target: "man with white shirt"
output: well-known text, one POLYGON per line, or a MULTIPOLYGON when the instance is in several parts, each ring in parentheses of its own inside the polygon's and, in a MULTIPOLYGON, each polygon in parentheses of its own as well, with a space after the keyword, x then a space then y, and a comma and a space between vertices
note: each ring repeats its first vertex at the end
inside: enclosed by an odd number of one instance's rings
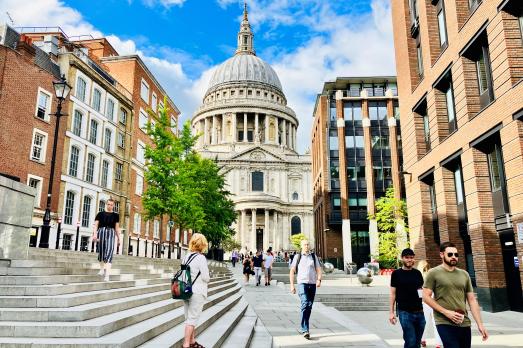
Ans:
POLYGON ((321 286, 322 273, 320 264, 316 255, 310 252, 310 245, 308 240, 301 240, 301 252, 294 257, 291 265, 290 274, 290 289, 291 293, 296 294, 296 289, 294 286, 294 276, 297 275, 298 294, 301 301, 301 326, 299 331, 305 339, 310 339, 309 326, 309 320, 311 315, 312 307, 314 300, 316 289, 321 286))
POLYGON ((264 259, 265 265, 264 263, 265 271, 265 286, 269 286, 270 284, 271 279, 272 275, 272 265, 274 260, 274 256, 272 254, 270 249, 268 249, 264 259))

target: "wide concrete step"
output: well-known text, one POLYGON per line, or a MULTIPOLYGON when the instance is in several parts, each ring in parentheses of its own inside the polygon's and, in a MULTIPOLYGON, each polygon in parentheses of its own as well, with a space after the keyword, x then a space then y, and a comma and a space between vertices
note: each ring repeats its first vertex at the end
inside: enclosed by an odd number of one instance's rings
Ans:
MULTIPOLYGON (((169 309, 145 319, 135 320, 121 328, 97 337, 85 337, 77 336, 69 338, 41 338, 33 336, 19 337, 0 337, 0 342, 3 342, 2 347, 19 347, 32 345, 30 347, 71 347, 75 346, 88 347, 136 347, 175 327, 180 328, 183 338, 183 326, 184 316, 183 301, 178 301, 168 300, 171 306, 163 305, 169 309), (170 307, 174 304, 178 304, 176 308, 170 307)), ((201 318, 201 322, 214 322, 239 301, 241 296, 238 292, 240 287, 236 286, 235 288, 210 296, 204 306, 204 312, 201 318)))
POLYGON ((225 339, 221 345, 222 348, 249 347, 253 336, 257 320, 257 316, 253 309, 249 306, 241 319, 230 333, 225 339))
MULTIPOLYGON (((171 310, 183 305, 183 301, 175 301, 170 298, 170 291, 162 291, 155 293, 140 295, 143 298, 150 299, 149 303, 144 305, 123 310, 117 312, 87 320, 76 322, 63 321, 49 322, 22 321, 18 322, 0 322, 0 337, 26 337, 69 338, 82 337, 87 338, 100 337, 133 324, 143 321, 171 310)), ((228 293, 234 289, 234 283, 233 286, 225 285, 216 288, 210 291, 214 294, 224 294, 228 293)))
MULTIPOLYGON (((64 321, 70 322, 75 321, 82 321, 128 309, 164 300, 171 298, 169 283, 165 283, 158 286, 152 287, 148 286, 132 288, 138 290, 138 294, 132 296, 130 291, 128 295, 106 300, 100 300, 72 307, 44 308, 0 308, 0 320, 5 321, 38 321, 40 322, 53 321, 59 322, 64 321)), ((233 280, 220 280, 209 284, 209 293, 212 294, 233 287, 235 284, 233 280)))
MULTIPOLYGON (((236 294, 226 300, 207 309, 202 312, 197 325, 195 329, 195 333, 198 338, 199 342, 207 348, 214 347, 201 342, 201 336, 206 330, 208 328, 217 322, 223 322, 225 318, 229 318, 232 316, 241 316, 247 307, 247 303, 241 299, 241 294, 236 294), (233 313, 229 316, 229 312, 233 313)), ((139 346, 142 348, 157 348, 161 347, 178 348, 182 347, 184 336, 184 325, 178 325, 139 346)), ((226 333, 221 331, 213 331, 214 335, 219 336, 218 339, 226 333)))
MULTIPOLYGON (((261 320, 257 320, 254 329, 254 333, 248 347, 251 348, 272 348, 273 344, 273 338, 263 324, 261 320)), ((234 345, 231 345, 226 348, 234 348, 234 345)))
POLYGON ((368 305, 370 306, 352 305, 331 305, 325 304, 336 309, 339 311, 386 311, 390 310, 388 306, 374 306, 368 305))
MULTIPOLYGON (((69 275, 36 276, 0 276, 0 285, 45 285, 58 284, 83 283, 100 281, 101 277, 98 275, 73 274, 69 275)), ((136 275, 134 274, 129 273, 125 274, 114 274, 110 275, 110 281, 117 281, 158 278, 158 275, 149 273, 136 275)))

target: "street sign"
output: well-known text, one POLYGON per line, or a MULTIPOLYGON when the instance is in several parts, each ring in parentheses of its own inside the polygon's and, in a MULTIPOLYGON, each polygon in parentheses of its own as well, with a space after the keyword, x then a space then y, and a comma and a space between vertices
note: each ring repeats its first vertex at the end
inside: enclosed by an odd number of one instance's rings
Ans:
POLYGON ((169 219, 168 224, 170 228, 174 227, 175 222, 171 220, 170 221, 169 219))

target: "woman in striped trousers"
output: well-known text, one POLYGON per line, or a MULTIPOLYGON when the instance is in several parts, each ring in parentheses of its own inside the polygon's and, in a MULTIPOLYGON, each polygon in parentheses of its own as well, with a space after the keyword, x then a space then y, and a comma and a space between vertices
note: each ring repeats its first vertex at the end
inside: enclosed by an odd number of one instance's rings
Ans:
POLYGON ((104 277, 104 281, 109 281, 111 266, 115 244, 115 238, 119 246, 120 239, 119 214, 114 212, 114 199, 109 199, 106 203, 105 212, 100 212, 96 215, 92 239, 94 242, 98 241, 98 260, 100 263, 100 270, 99 275, 104 277))

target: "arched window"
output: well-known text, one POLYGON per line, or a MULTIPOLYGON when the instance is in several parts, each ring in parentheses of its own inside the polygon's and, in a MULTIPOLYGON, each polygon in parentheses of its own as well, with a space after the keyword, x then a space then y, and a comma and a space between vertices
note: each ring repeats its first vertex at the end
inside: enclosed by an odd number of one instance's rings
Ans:
POLYGON ((291 235, 293 235, 301 233, 301 220, 298 216, 294 216, 291 220, 291 235))
POLYGON ((264 190, 263 185, 263 172, 259 171, 254 171, 256 172, 252 172, 252 191, 262 191, 264 190))
POLYGON ((90 219, 91 204, 92 200, 90 196, 85 196, 84 199, 83 206, 82 219, 81 223, 82 227, 89 227, 90 219))
POLYGON ((78 167, 79 155, 80 151, 78 147, 72 145, 71 150, 69 165, 69 175, 75 177, 77 176, 78 172, 78 167))
POLYGON ((82 120, 83 116, 81 112, 77 110, 76 109, 74 113, 73 124, 73 133, 78 136, 80 137, 81 136, 82 128, 82 120))
POLYGON ((76 92, 75 94, 78 99, 85 102, 86 92, 86 86, 87 84, 85 80, 79 77, 77 80, 76 92))
POLYGON ((292 196, 292 199, 296 201, 297 200, 299 199, 299 196, 297 192, 294 192, 292 196))

